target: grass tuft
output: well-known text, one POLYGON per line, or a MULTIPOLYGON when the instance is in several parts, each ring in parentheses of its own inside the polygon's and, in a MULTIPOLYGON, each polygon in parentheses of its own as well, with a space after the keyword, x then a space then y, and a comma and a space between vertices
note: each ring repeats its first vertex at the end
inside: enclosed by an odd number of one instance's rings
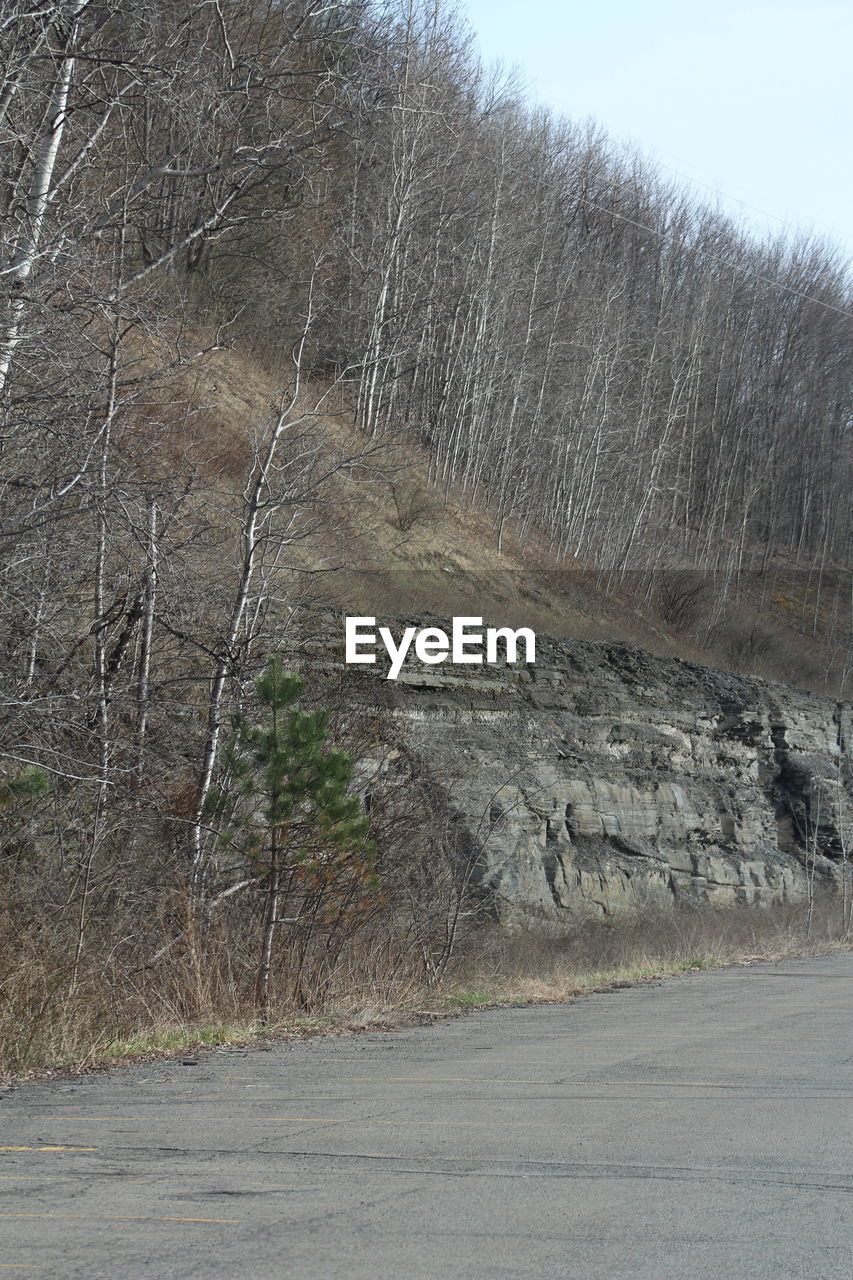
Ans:
POLYGON ((496 1000, 495 994, 487 989, 473 989, 453 991, 447 994, 445 1002, 452 1007, 474 1007, 493 1004, 496 1000))

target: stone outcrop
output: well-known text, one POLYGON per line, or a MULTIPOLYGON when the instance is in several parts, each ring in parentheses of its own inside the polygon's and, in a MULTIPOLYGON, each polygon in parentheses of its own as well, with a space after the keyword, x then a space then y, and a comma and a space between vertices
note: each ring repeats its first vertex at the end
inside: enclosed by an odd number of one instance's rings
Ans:
POLYGON ((581 918, 692 901, 715 905, 770 904, 804 897, 812 873, 816 884, 838 885, 843 843, 853 829, 849 745, 853 729, 850 704, 673 660, 658 659, 631 646, 539 639, 535 667, 406 666, 397 683, 377 681, 403 744, 421 758, 479 862, 481 883, 507 927, 522 923, 555 934, 581 918))

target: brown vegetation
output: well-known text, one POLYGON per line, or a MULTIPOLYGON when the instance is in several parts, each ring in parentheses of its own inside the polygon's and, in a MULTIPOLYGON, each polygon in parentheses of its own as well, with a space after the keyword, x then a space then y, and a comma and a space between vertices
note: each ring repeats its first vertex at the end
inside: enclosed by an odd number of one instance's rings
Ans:
MULTIPOLYGON (((306 597, 383 612, 460 612, 552 632, 634 639, 659 651, 775 675, 842 696, 850 673, 848 277, 833 247, 808 238, 760 244, 591 128, 549 118, 479 67, 449 7, 310 0, 274 4, 53 0, 38 8, 13 0, 4 14, 0 72, 0 849, 0 976, 16 1063, 95 1053, 123 1001, 128 1019, 243 1016, 260 889, 251 864, 226 852, 209 797, 232 782, 224 748, 232 715, 246 709, 267 652, 298 658, 293 621, 306 597)), ((453 832, 437 831, 427 783, 412 762, 390 790, 409 818, 371 812, 384 888, 360 912, 275 925, 277 1000, 321 1006, 348 983, 438 981, 452 953, 471 875, 453 832)), ((331 707, 333 740, 359 760, 370 758, 378 739, 331 678, 308 691, 309 704, 331 707)))
MULTIPOLYGON (((72 1071, 134 1056, 180 1052, 190 1046, 249 1043, 261 1036, 392 1026, 414 1012, 440 1014, 449 1010, 491 1004, 562 1000, 642 980, 720 966, 822 954, 842 945, 838 901, 818 902, 809 936, 803 906, 724 911, 679 911, 584 925, 570 938, 555 940, 524 933, 508 935, 493 925, 478 927, 437 977, 423 966, 423 934, 390 933, 373 918, 331 966, 320 946, 305 977, 312 997, 308 1008, 297 999, 287 976, 295 971, 293 950, 285 947, 275 990, 276 1018, 264 1028, 258 1022, 249 976, 254 952, 243 921, 221 917, 198 953, 186 944, 169 950, 167 963, 129 964, 128 944, 103 936, 94 942, 74 993, 68 994, 66 962, 68 939, 30 932, 19 940, 17 954, 3 954, 0 1080, 61 1068, 72 1071)), ((170 933, 152 931, 141 941, 150 949, 169 942, 170 933)), ((425 912, 442 909, 435 898, 425 912)))

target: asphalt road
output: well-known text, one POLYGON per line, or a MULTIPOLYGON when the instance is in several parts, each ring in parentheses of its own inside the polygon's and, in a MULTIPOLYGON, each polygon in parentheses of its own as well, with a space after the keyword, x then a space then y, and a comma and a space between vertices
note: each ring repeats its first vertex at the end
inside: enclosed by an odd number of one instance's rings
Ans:
POLYGON ((192 1067, 169 1061, 80 1080, 19 1088, 0 1101, 0 1275, 105 1278, 237 1277, 312 1280, 535 1280, 851 1280, 853 1273, 851 1142, 851 956, 847 955, 702 973, 555 1006, 491 1011, 402 1032, 337 1037, 269 1049, 210 1053, 192 1067))

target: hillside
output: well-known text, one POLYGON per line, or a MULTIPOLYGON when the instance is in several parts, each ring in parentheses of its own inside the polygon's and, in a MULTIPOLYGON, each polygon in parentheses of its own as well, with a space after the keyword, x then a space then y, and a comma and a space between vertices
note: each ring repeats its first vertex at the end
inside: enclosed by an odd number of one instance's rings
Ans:
MULTIPOLYGON (((461 864, 456 808, 416 750, 394 736, 394 709, 381 682, 366 686, 335 661, 314 671, 303 661, 312 644, 329 646, 345 612, 399 619, 472 615, 576 642, 616 643, 839 700, 849 695, 851 668, 851 273, 839 247, 811 234, 758 238, 594 125, 557 117, 523 98, 511 77, 487 71, 454 7, 439 0, 283 0, 279 3, 52 0, 38 8, 11 0, 0 47, 0 980, 12 1061, 85 1057, 120 1027, 313 1011, 368 991, 433 990, 484 913, 461 864)), ((849 851, 841 835, 839 896, 826 928, 850 934, 849 851)), ((817 846, 822 820, 808 812, 795 858, 817 846)), ((814 875, 790 880, 806 893, 809 940, 816 909, 814 875)))
MULTIPOLYGON (((764 573, 744 573, 726 607, 720 611, 721 586, 714 574, 691 568, 654 573, 632 572, 616 582, 595 566, 555 552, 542 531, 528 527, 523 536, 511 527, 497 551, 494 511, 483 491, 463 495, 456 486, 435 483, 430 454, 410 433, 390 431, 379 444, 366 441, 355 423, 351 394, 318 381, 302 394, 300 405, 312 442, 338 470, 331 475, 314 509, 310 535, 289 547, 287 572, 292 601, 331 605, 344 611, 388 617, 476 614, 493 624, 527 625, 548 636, 631 642, 663 657, 672 656, 833 695, 846 693, 851 639, 849 575, 832 565, 819 576, 780 554, 767 561, 764 573)), ((276 391, 275 375, 239 348, 200 359, 174 389, 186 423, 178 436, 176 455, 204 470, 224 509, 237 501, 233 488, 249 458, 249 440, 268 419, 276 391)))

